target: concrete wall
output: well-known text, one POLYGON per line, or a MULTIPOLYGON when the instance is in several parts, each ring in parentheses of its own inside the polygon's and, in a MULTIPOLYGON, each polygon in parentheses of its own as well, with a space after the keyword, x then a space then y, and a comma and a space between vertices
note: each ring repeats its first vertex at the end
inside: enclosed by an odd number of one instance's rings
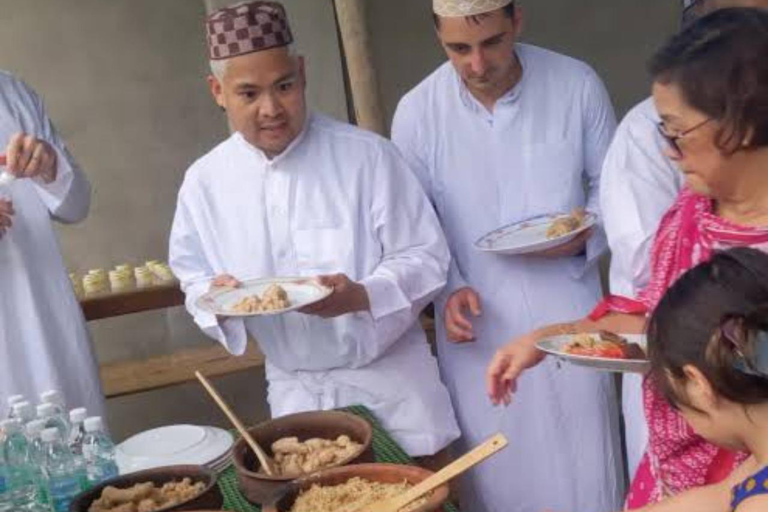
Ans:
MULTIPOLYGON (((187 166, 227 134, 224 116, 212 103, 203 77, 207 74, 203 29, 205 11, 231 2, 224 0, 6 0, 0 12, 0 67, 18 74, 35 87, 46 100, 50 114, 95 186, 91 215, 82 225, 60 228, 63 253, 73 271, 166 257, 166 244, 178 187, 187 166)), ((621 112, 648 93, 643 64, 655 45, 676 26, 677 2, 668 0, 531 0, 522 4, 527 14, 525 39, 582 58, 593 64, 605 79, 621 112)), ((429 0, 367 0, 368 16, 386 116, 389 121, 400 96, 445 59, 433 36, 429 0)), ((337 36, 330 0, 285 0, 301 52, 307 56, 310 101, 318 109, 344 120, 346 109, 337 36)), ((98 357, 105 362, 167 353, 181 347, 210 342, 201 335, 181 308, 91 323, 98 357)), ((109 401, 111 426, 119 438, 146 427, 176 421, 225 423, 196 384, 109 401)), ((222 392, 249 422, 266 416, 263 372, 254 371, 218 380, 222 392)))

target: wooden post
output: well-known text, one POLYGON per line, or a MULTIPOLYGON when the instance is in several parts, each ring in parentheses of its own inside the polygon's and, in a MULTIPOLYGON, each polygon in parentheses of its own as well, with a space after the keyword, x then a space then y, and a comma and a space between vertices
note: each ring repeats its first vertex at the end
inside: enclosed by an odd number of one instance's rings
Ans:
POLYGON ((358 126, 385 135, 385 124, 381 106, 377 80, 365 15, 365 0, 335 0, 338 23, 346 60, 353 103, 358 126))

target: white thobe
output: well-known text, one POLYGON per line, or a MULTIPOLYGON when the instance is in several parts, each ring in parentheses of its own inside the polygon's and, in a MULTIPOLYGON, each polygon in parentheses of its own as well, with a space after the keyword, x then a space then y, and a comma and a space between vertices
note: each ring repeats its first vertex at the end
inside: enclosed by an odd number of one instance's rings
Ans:
POLYGON ((0 197, 12 199, 15 210, 12 226, 0 240, 0 409, 4 409, 8 396, 21 393, 34 403, 40 393, 50 389, 59 389, 69 407, 86 407, 90 414, 103 415, 103 399, 97 367, 82 312, 74 293, 63 261, 51 218, 66 223, 78 222, 86 217, 90 204, 90 184, 71 157, 47 116, 41 99, 24 83, 8 74, 0 72, 0 147, 5 149, 13 133, 26 132, 50 143, 57 153, 57 179, 48 185, 36 180, 22 179, 0 188, 0 197))
POLYGON ((530 45, 516 46, 523 69, 522 80, 488 112, 470 94, 449 62, 443 65, 403 98, 394 117, 392 136, 418 174, 439 215, 454 258, 447 294, 467 284, 480 293, 483 315, 473 320, 476 342, 456 345, 447 341, 440 314, 438 344, 440 369, 454 401, 465 447, 477 444, 499 430, 510 438, 509 448, 474 470, 463 489, 462 508, 474 512, 540 512, 545 509, 602 512, 619 508, 622 486, 616 395, 611 376, 549 360, 523 375, 513 405, 494 409, 486 395, 484 374, 496 350, 511 339, 543 325, 583 317, 601 296, 596 260, 606 247, 600 228, 588 244, 586 255, 559 259, 497 255, 479 252, 472 244, 484 234, 503 225, 547 213, 568 212, 579 206, 598 213, 598 183, 601 165, 616 124, 610 100, 599 78, 586 64, 530 45))
MULTIPOLYGON (((650 249, 661 218, 674 202, 683 184, 683 175, 663 153, 665 143, 656 127, 659 119, 651 97, 633 108, 621 122, 606 156, 601 177, 601 209, 603 213, 605 230, 611 252, 610 285, 612 294, 633 297, 648 283, 650 271, 650 249)), ((623 381, 623 409, 625 424, 628 466, 632 478, 647 445, 648 432, 642 405, 642 376, 625 375, 623 381)))
POLYGON ((280 155, 270 160, 237 132, 198 161, 188 170, 180 193, 170 241, 170 265, 185 289, 187 307, 201 328, 235 354, 242 354, 246 345, 246 331, 256 338, 267 359, 268 398, 273 416, 361 404, 371 409, 393 436, 413 457, 436 453, 460 435, 448 394, 439 377, 436 360, 431 354, 417 315, 445 285, 450 255, 433 209, 393 144, 375 135, 314 114, 300 136, 280 155), (280 276, 309 276, 344 273, 367 288, 371 310, 327 319, 297 313, 222 321, 194 306, 198 297, 208 290, 213 276, 227 273, 241 279, 280 276))

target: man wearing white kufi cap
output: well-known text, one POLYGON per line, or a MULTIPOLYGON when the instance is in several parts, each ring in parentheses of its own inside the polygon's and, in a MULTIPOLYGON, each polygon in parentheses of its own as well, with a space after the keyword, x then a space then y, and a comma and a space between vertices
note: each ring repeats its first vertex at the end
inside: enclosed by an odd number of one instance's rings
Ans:
POLYGON ((516 42, 522 27, 522 10, 511 0, 434 0, 436 34, 450 59, 400 100, 391 135, 411 163, 436 208, 454 257, 447 288, 438 304, 438 350, 442 376, 450 390, 462 430, 462 449, 477 444, 496 431, 503 431, 512 441, 508 449, 473 470, 462 483, 461 508, 474 512, 540 512, 545 509, 597 512, 619 509, 622 495, 617 402, 610 376, 550 361, 526 374, 513 404, 496 408, 486 396, 485 371, 497 348, 514 336, 574 314, 583 316, 601 295, 596 262, 607 246, 599 227, 551 250, 524 256, 509 256, 480 252, 473 243, 495 228, 541 215, 583 208, 599 216, 598 185, 601 166, 616 125, 613 110, 602 82, 589 65, 550 51, 516 42))

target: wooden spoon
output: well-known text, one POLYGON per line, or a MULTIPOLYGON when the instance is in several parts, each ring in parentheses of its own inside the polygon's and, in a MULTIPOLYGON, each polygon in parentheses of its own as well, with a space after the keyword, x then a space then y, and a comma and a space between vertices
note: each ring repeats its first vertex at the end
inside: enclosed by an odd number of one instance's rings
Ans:
POLYGON ((214 400, 238 431, 256 455, 263 469, 268 476, 273 476, 277 474, 273 461, 251 436, 243 425, 239 419, 225 402, 205 376, 196 370, 195 375, 214 400))
POLYGON ((499 433, 433 475, 399 495, 364 507, 358 512, 397 512, 404 507, 476 465, 508 445, 507 439, 499 433))

